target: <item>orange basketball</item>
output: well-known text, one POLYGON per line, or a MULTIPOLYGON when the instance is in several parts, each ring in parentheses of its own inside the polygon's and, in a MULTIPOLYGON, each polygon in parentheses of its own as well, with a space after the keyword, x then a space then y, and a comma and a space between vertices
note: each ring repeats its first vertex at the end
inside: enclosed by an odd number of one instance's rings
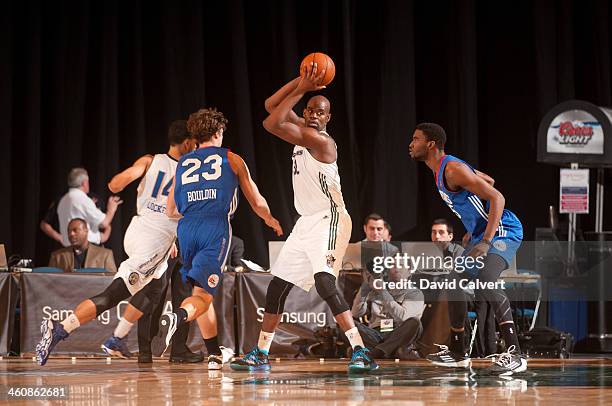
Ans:
POLYGON ((306 56, 301 63, 300 68, 300 75, 302 74, 303 70, 313 62, 317 64, 317 73, 324 69, 326 70, 325 74, 321 81, 318 85, 325 86, 332 82, 335 75, 335 65, 332 59, 327 55, 323 53, 315 52, 317 53, 312 53, 306 56))

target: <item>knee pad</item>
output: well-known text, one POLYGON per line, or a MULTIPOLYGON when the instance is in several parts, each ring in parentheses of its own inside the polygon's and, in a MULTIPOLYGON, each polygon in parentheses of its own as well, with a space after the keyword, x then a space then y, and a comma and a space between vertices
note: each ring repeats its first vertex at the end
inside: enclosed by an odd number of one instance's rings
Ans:
POLYGON ((290 291, 294 285, 293 284, 275 276, 270 283, 267 290, 266 297, 266 301, 265 312, 272 314, 280 314, 283 312, 286 298, 290 291))
POLYGON ((349 310, 349 307, 343 297, 339 295, 336 286, 336 280, 335 276, 326 272, 319 272, 314 275, 316 289, 321 298, 325 300, 331 309, 334 316, 349 310))
POLYGON ((146 313, 150 310, 151 306, 151 300, 147 296, 142 290, 139 292, 130 299, 130 304, 140 311, 144 313, 146 313))
POLYGON ((113 280, 113 282, 101 293, 89 299, 96 305, 96 316, 116 305, 121 301, 130 297, 130 293, 122 279, 118 278, 113 280))

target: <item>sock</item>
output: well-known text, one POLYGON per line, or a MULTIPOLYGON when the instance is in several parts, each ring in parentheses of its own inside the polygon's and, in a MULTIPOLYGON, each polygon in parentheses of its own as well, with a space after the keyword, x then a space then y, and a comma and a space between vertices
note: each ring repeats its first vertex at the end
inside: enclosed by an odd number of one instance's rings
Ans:
POLYGON ((356 326, 346 331, 345 334, 349 342, 353 349, 357 346, 359 346, 363 348, 365 348, 363 341, 360 335, 356 326))
POLYGON ((80 322, 75 314, 71 314, 71 315, 61 322, 66 332, 70 334, 73 331, 80 326, 80 322))
POLYGON ((187 321, 188 315, 187 311, 184 309, 180 307, 179 307, 176 312, 178 319, 177 328, 181 325, 187 321))
POLYGON ((268 333, 270 332, 265 332, 262 330, 259 337, 258 343, 257 345, 261 352, 262 352, 267 355, 271 346, 273 339, 275 333, 274 332, 268 333))
POLYGON ((208 355, 222 355, 222 353, 219 347, 218 343, 217 336, 208 339, 204 338, 204 342, 207 350, 208 355))
POLYGON ((117 326, 114 331, 113 335, 116 337, 121 339, 128 335, 133 325, 134 324, 128 321, 123 317, 121 317, 117 326))
POLYGON ((501 332, 502 338, 504 339, 507 349, 514 344, 515 347, 515 352, 520 353, 520 347, 517 336, 514 323, 512 322, 506 322, 499 325, 501 332))
POLYGON ((449 349, 451 352, 463 355, 466 353, 465 338, 465 330, 459 332, 457 331, 451 330, 450 338, 450 342, 449 349))

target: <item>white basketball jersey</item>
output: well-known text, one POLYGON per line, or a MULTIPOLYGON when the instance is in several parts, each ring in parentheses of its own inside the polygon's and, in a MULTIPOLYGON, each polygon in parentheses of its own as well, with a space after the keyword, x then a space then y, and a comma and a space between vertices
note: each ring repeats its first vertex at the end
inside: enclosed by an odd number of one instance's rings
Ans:
POLYGON ((176 225, 176 220, 172 220, 167 217, 166 212, 167 199, 172 183, 173 178, 176 171, 177 163, 173 158, 166 154, 155 154, 151 163, 146 173, 142 178, 137 189, 137 214, 142 217, 160 224, 176 225))
POLYGON ((315 159, 309 152, 307 148, 300 146, 295 146, 292 154, 293 166, 292 177, 293 183, 295 208, 300 215, 307 216, 326 211, 346 211, 341 190, 340 178, 338 170, 337 162, 329 163, 323 163, 315 159))

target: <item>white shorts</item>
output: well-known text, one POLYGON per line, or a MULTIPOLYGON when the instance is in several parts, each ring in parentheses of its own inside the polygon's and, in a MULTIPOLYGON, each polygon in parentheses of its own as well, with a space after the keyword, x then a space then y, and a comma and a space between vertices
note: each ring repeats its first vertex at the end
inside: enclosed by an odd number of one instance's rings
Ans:
POLYGON ((176 222, 161 225, 140 216, 134 216, 124 236, 124 249, 129 258, 121 263, 114 279, 121 277, 132 296, 148 284, 153 279, 159 279, 167 269, 167 263, 172 245, 176 237, 176 222))
POLYGON ((346 211, 333 213, 327 211, 314 215, 300 217, 282 248, 276 261, 271 268, 271 274, 291 283, 308 292, 314 284, 314 274, 320 272, 328 272, 333 274, 337 277, 342 265, 342 261, 351 236, 352 224, 350 216, 346 211))

